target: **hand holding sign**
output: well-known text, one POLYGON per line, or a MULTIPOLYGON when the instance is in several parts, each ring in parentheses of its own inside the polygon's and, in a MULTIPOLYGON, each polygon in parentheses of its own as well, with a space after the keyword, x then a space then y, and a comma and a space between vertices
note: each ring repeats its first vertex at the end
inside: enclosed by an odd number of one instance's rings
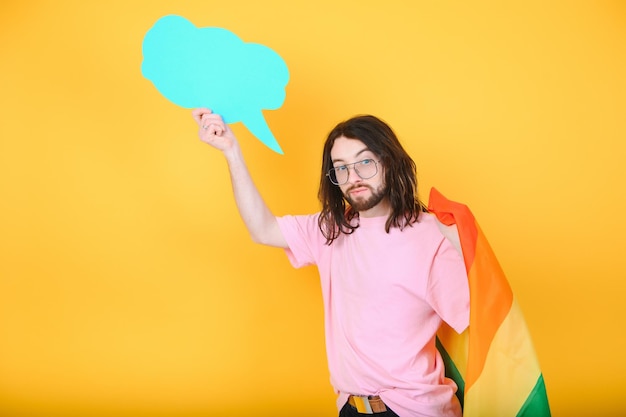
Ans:
POLYGON ((259 44, 245 43, 229 30, 213 27, 197 28, 183 17, 171 15, 160 18, 144 37, 142 71, 143 76, 150 80, 165 97, 177 105, 187 108, 207 107, 220 114, 227 123, 241 122, 264 144, 279 154, 283 152, 262 115, 262 109, 276 110, 284 103, 285 89, 289 79, 288 69, 281 57, 268 47, 259 44))

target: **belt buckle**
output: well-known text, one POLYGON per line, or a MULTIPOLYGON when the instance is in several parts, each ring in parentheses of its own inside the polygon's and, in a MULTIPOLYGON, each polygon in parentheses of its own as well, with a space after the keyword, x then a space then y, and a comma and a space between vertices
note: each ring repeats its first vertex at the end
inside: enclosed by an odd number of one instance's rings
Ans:
POLYGON ((355 405, 358 412, 364 414, 374 414, 374 413, 371 407, 368 396, 361 396, 353 395, 352 397, 354 400, 355 405))

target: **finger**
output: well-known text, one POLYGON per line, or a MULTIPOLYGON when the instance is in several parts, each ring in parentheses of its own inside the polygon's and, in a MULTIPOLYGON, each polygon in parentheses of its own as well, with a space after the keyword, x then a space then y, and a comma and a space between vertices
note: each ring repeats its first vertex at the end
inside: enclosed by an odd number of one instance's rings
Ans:
POLYGON ((210 114, 213 112, 209 109, 205 108, 197 108, 192 111, 192 115, 196 123, 200 124, 202 123, 202 119, 205 114, 210 114))
POLYGON ((203 129, 208 132, 209 136, 221 136, 224 132, 224 127, 219 124, 215 123, 209 123, 211 124, 206 124, 202 126, 202 130, 203 129))
POLYGON ((201 123, 201 127, 204 129, 208 129, 211 124, 215 126, 213 129, 214 131, 216 126, 219 129, 219 130, 223 131, 225 130, 224 125, 224 123, 222 119, 219 115, 213 114, 205 114, 202 116, 201 123))
POLYGON ((210 112, 204 112, 201 116, 201 118, 203 121, 208 120, 222 120, 221 116, 212 112, 208 111, 210 112))
POLYGON ((213 130, 213 134, 214 134, 218 136, 222 136, 223 132, 224 134, 224 130, 223 126, 217 125, 212 125, 213 130))

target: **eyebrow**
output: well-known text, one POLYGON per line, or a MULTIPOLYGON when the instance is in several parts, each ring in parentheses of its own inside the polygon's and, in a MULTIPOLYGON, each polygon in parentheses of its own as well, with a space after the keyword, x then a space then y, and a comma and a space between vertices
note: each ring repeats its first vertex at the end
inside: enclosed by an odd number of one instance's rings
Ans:
MULTIPOLYGON (((355 154, 355 157, 357 157, 363 153, 369 151, 371 152, 372 151, 368 148, 366 147, 364 148, 355 154)), ((333 158, 332 163, 341 162, 345 162, 345 160, 338 158, 339 159, 334 159, 333 158)))

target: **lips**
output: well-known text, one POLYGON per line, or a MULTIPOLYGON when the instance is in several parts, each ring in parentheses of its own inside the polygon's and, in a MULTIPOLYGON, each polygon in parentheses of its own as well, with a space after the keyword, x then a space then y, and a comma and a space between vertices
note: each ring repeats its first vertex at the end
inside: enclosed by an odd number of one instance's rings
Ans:
POLYGON ((348 191, 349 194, 354 195, 358 195, 369 190, 369 188, 368 187, 360 186, 358 187, 352 188, 349 190, 348 191))

